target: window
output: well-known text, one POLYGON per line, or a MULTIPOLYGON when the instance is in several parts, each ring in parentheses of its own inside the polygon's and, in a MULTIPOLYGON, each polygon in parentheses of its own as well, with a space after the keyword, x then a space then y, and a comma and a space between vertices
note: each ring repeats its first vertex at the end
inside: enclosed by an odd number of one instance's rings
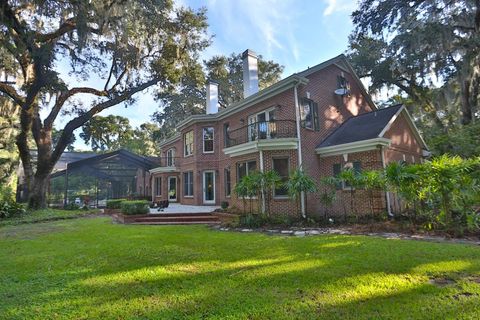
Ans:
POLYGON ((224 147, 229 147, 230 145, 229 138, 230 140, 229 133, 229 123, 224 123, 223 126, 224 143, 224 147))
MULTIPOLYGON (((354 173, 357 174, 361 173, 361 162, 359 161, 353 161, 355 162, 350 162, 346 163, 343 169, 344 170, 349 169, 353 169, 354 173)), ((342 170, 341 164, 334 164, 333 167, 333 175, 334 177, 338 177, 342 170)), ((342 182, 337 183, 336 188, 337 190, 349 188, 351 187, 350 184, 344 181, 340 181, 342 182)))
POLYGON ((184 156, 188 156, 193 154, 194 148, 193 139, 194 141, 193 135, 193 131, 190 131, 186 133, 184 137, 184 156))
POLYGON ((289 176, 289 159, 287 158, 281 158, 277 159, 273 159, 273 170, 277 172, 281 178, 282 185, 274 190, 274 196, 278 196, 283 197, 288 195, 288 191, 286 188, 286 184, 288 180, 289 176))
POLYGON ((346 90, 350 91, 350 84, 343 74, 337 76, 337 88, 340 89, 348 89, 346 90))
POLYGON ((241 180, 243 177, 247 175, 251 172, 256 170, 256 161, 252 160, 254 161, 250 161, 237 163, 237 182, 241 180))
POLYGON ((154 184, 155 196, 161 196, 161 177, 155 177, 154 184))
POLYGON ((203 128, 203 152, 206 153, 213 153, 214 151, 214 128, 212 127, 205 127, 207 128, 203 128))
POLYGON ((300 109, 300 115, 302 127, 307 128, 313 130, 319 130, 318 107, 318 105, 311 100, 306 98, 302 100, 302 101, 300 109))
POLYGON ((184 189, 184 196, 188 197, 192 197, 193 195, 193 171, 191 171, 183 173, 184 189))
POLYGON ((167 152, 167 166, 171 167, 175 166, 174 156, 175 152, 175 150, 173 149, 169 149, 167 152))
POLYGON ((230 197, 231 193, 231 173, 230 168, 225 168, 224 170, 224 174, 225 186, 224 184, 225 190, 225 195, 226 197, 230 197))

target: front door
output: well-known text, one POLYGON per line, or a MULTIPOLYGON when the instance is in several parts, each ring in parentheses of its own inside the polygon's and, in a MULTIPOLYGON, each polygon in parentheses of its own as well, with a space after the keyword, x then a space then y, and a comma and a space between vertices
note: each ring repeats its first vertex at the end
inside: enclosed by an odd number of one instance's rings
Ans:
POLYGON ((203 176, 203 202, 206 204, 215 204, 215 172, 213 171, 204 171, 203 176))
POLYGON ((177 200, 177 178, 175 177, 168 177, 168 200, 171 202, 176 202, 177 200))

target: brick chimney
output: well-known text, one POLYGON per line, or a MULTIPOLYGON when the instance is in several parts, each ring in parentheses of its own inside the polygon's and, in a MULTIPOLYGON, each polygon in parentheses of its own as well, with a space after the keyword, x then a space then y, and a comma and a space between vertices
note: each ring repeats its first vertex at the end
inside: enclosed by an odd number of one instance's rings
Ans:
POLYGON ((256 53, 248 49, 242 54, 243 64, 243 79, 244 95, 244 99, 251 95, 256 93, 259 91, 258 68, 258 59, 256 53))
POLYGON ((209 80, 206 87, 207 94, 206 103, 206 113, 209 114, 214 114, 218 112, 218 83, 217 83, 213 81, 209 80))

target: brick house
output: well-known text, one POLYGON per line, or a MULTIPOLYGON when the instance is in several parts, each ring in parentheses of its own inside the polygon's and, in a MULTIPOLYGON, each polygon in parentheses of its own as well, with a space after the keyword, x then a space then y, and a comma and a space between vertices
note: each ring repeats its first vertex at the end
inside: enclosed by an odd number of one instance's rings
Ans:
MULTIPOLYGON (((220 110, 218 106, 218 84, 209 81, 207 91, 206 114, 190 116, 179 124, 175 135, 161 143, 162 157, 160 166, 151 170, 144 184, 151 184, 150 188, 154 201, 167 200, 192 205, 220 205, 222 201, 227 201, 231 207, 242 209, 243 201, 235 196, 233 189, 236 182, 243 176, 254 170, 266 171, 275 170, 286 180, 290 171, 300 166, 318 182, 322 177, 335 175, 344 167, 353 167, 357 170, 377 169, 392 161, 420 162, 426 153, 427 148, 406 109, 400 105, 378 110, 345 57, 341 55, 298 73, 292 75, 263 90, 258 91, 257 57, 251 50, 243 52, 244 99, 220 110)), ((300 210, 282 188, 274 191, 271 211, 275 213, 322 214, 324 209, 320 200, 320 193, 303 195, 300 210)), ((350 203, 350 193, 347 185, 337 189, 337 202, 329 210, 335 214, 342 214, 346 203, 350 203)), ((391 195, 378 192, 375 198, 375 210, 384 212, 392 209, 391 195)), ((371 207, 362 190, 356 190, 355 204, 358 212, 369 212, 371 207)))

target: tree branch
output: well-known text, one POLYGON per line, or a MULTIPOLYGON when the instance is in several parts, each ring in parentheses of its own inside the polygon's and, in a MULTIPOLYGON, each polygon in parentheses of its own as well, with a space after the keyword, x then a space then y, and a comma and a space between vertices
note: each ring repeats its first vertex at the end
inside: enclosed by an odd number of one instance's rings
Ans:
POLYGON ((76 87, 71 89, 60 94, 60 95, 56 100, 56 102, 51 111, 47 117, 44 122, 44 126, 50 128, 52 127, 53 123, 58 115, 58 114, 67 100, 71 97, 77 94, 82 93, 90 94, 95 95, 100 97, 104 97, 108 96, 108 92, 104 90, 98 90, 93 88, 87 87, 76 87))
POLYGON ((101 102, 94 106, 88 111, 69 121, 65 126, 52 154, 52 161, 56 161, 58 160, 68 144, 70 140, 71 136, 75 130, 83 125, 88 121, 94 116, 104 110, 110 107, 114 106, 123 102, 127 100, 137 93, 159 82, 159 78, 155 78, 135 87, 129 89, 125 91, 113 98, 106 101, 101 102))
POLYGON ((9 85, 8 84, 4 82, 0 82, 0 92, 2 92, 8 96, 17 104, 21 105, 25 102, 24 101, 21 95, 18 94, 18 93, 13 86, 9 85))

